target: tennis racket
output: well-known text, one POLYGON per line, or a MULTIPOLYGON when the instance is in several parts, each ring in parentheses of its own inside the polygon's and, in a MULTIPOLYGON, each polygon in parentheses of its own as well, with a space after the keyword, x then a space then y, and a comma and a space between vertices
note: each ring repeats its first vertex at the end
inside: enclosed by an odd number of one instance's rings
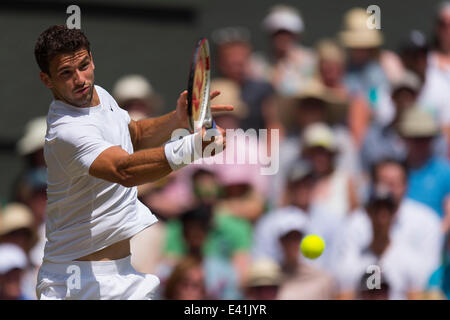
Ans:
POLYGON ((187 110, 190 128, 192 132, 200 131, 204 127, 207 129, 216 127, 213 119, 212 118, 210 104, 210 66, 210 53, 208 40, 205 38, 201 38, 198 42, 195 48, 190 67, 188 86, 188 94, 187 98, 188 106, 187 110))

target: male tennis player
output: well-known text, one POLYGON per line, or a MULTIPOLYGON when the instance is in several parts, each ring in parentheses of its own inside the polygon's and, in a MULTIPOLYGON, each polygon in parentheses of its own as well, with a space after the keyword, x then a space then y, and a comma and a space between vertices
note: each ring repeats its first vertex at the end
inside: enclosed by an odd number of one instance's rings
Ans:
MULTIPOLYGON (((38 274, 37 295, 39 299, 151 299, 160 282, 156 276, 137 272, 130 264, 130 238, 157 221, 156 217, 137 198, 137 185, 157 180, 186 165, 181 160, 194 153, 194 135, 189 135, 175 142, 167 142, 175 128, 188 128, 186 92, 182 93, 177 102, 176 110, 162 117, 135 122, 131 120, 126 111, 122 110, 108 92, 94 83, 94 64, 89 42, 82 31, 64 26, 52 26, 43 32, 38 39, 35 48, 35 57, 40 68, 40 79, 55 97, 48 111, 44 152, 48 170, 46 234, 47 238, 43 263, 38 274)), ((224 131, 219 128, 221 135, 213 142, 225 145, 224 131)), ((213 110, 232 110, 232 106, 213 106, 213 110)))

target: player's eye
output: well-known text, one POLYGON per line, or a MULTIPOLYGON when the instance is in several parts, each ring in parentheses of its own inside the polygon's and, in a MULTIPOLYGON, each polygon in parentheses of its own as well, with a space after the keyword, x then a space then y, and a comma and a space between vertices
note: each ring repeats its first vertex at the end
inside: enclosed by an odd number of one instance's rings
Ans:
POLYGON ((85 63, 87 64, 83 64, 80 69, 82 70, 86 70, 88 68, 89 64, 90 63, 85 63))
POLYGON ((69 76, 71 73, 69 70, 67 70, 62 72, 61 71, 60 76, 65 77, 69 76))

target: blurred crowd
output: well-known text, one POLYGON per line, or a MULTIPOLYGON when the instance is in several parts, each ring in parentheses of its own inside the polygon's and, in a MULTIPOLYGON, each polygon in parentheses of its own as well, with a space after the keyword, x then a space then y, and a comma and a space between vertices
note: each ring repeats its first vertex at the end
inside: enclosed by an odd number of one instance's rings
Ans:
MULTIPOLYGON (((279 160, 279 171, 274 175, 261 175, 262 164, 252 163, 215 165, 193 164, 173 173, 161 180, 138 187, 138 197, 161 221, 132 238, 132 260, 138 271, 156 274, 162 280, 157 299, 450 299, 450 163, 450 2, 444 2, 436 9, 431 33, 412 29, 394 51, 383 49, 384 35, 381 29, 368 29, 366 8, 353 8, 347 11, 337 32, 309 47, 302 45, 302 35, 307 27, 298 9, 282 5, 272 7, 262 22, 262 32, 266 33, 270 52, 256 52, 252 47, 251 35, 245 27, 233 26, 216 30, 211 34, 214 69, 218 73, 210 88, 222 92, 212 103, 234 105, 236 111, 213 115, 217 124, 226 129, 263 129, 278 133, 278 138, 264 142, 277 145, 279 160), (317 234, 325 240, 325 252, 313 261, 303 257, 299 249, 302 238, 309 234, 317 234)), ((35 299, 34 287, 37 269, 41 263, 45 241, 46 172, 43 148, 47 122, 44 116, 30 121, 16 149, 26 163, 0 213, 0 299, 35 299)), ((155 91, 149 80, 139 75, 126 75, 117 81, 111 92, 119 104, 135 120, 161 115, 165 102, 155 91)), ((233 145, 235 154, 251 155, 254 150, 248 145, 233 145)))

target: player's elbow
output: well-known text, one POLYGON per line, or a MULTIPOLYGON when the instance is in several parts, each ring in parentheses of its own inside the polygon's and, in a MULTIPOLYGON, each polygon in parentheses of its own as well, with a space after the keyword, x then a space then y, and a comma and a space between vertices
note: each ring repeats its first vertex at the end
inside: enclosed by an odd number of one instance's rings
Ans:
POLYGON ((116 165, 113 171, 114 177, 115 182, 118 183, 123 186, 128 188, 136 186, 137 184, 132 174, 129 172, 128 157, 125 157, 116 165))

